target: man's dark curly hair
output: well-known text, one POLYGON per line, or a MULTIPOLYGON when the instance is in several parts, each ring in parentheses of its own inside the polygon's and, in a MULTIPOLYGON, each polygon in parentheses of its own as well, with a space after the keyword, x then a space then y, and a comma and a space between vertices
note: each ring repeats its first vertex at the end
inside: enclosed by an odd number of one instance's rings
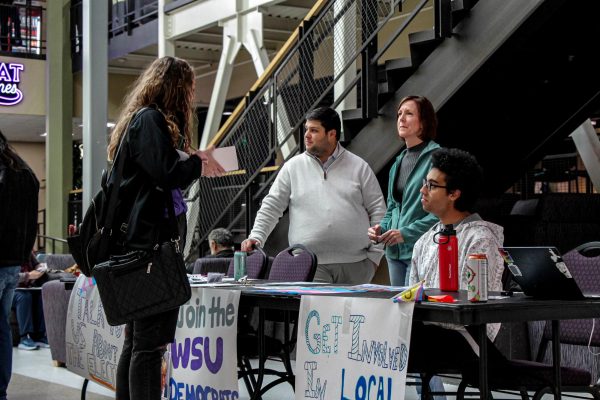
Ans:
POLYGON ((319 121, 324 128, 326 133, 330 131, 330 130, 335 129, 336 131, 336 140, 339 141, 341 133, 341 121, 339 116, 337 112, 333 109, 329 107, 319 107, 308 112, 305 116, 305 120, 314 120, 319 121))
POLYGON ((455 190, 460 190, 461 194, 453 206, 459 211, 472 211, 475 203, 479 195, 480 189, 483 183, 483 172, 481 167, 474 156, 467 152, 456 148, 443 148, 436 151, 432 154, 432 168, 436 168, 446 175, 446 181, 447 191, 451 192, 455 190))

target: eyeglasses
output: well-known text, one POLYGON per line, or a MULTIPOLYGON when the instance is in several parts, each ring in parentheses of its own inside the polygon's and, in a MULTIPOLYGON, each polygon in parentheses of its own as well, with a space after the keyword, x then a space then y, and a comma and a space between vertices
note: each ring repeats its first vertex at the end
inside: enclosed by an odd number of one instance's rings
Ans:
POLYGON ((429 192, 430 191, 433 189, 431 188, 447 188, 447 186, 446 186, 435 184, 425 179, 423 179, 422 182, 422 186, 425 186, 429 192))

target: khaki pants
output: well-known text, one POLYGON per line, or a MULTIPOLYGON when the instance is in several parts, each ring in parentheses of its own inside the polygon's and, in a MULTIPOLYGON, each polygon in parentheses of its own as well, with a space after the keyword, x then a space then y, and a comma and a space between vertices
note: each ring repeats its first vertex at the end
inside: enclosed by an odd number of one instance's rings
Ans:
POLYGON ((345 284, 359 284, 370 283, 375 273, 375 264, 368 258, 359 262, 351 263, 321 264, 318 265, 313 281, 317 282, 321 282, 345 284))

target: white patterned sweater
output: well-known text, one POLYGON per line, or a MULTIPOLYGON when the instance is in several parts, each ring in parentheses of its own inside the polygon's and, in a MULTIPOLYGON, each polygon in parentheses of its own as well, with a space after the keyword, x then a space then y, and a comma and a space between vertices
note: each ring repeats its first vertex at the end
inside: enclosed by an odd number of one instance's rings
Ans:
MULTIPOLYGON (((502 276, 504 269, 503 261, 498 250, 503 244, 503 228, 498 225, 482 220, 478 213, 473 213, 455 226, 459 250, 459 263, 460 289, 467 289, 466 263, 468 254, 485 253, 488 261, 488 291, 502 291, 502 276)), ((413 249, 412 264, 410 271, 410 286, 424 279, 424 287, 439 288, 438 245, 433 242, 434 234, 443 229, 443 224, 439 223, 428 230, 416 243, 413 249)), ((494 341, 501 324, 488 324, 487 333, 490 340, 494 341)), ((456 326, 452 327, 445 323, 444 327, 456 329, 456 326)))

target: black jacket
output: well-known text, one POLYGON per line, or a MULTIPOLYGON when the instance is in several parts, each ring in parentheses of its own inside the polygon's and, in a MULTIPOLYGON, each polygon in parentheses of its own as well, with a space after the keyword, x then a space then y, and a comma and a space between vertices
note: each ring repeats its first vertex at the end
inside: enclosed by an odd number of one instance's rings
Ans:
MULTIPOLYGON (((136 115, 125 138, 126 146, 118 157, 126 156, 117 209, 117 223, 113 225, 117 227, 126 224, 126 231, 124 235, 125 247, 136 249, 150 249, 157 243, 171 237, 166 212, 166 195, 174 188, 184 188, 201 175, 202 161, 196 156, 190 156, 186 161, 181 161, 177 152, 173 145, 164 116, 157 110, 149 108, 136 115)), ((111 174, 109 181, 109 191, 114 178, 111 174)))
POLYGON ((205 258, 233 258, 234 256, 234 250, 230 249, 224 249, 213 255, 214 254, 209 254, 204 257, 205 258))
POLYGON ((27 166, 16 171, 3 164, 0 159, 0 267, 19 266, 28 260, 34 245, 37 231, 39 182, 32 171, 27 166))

